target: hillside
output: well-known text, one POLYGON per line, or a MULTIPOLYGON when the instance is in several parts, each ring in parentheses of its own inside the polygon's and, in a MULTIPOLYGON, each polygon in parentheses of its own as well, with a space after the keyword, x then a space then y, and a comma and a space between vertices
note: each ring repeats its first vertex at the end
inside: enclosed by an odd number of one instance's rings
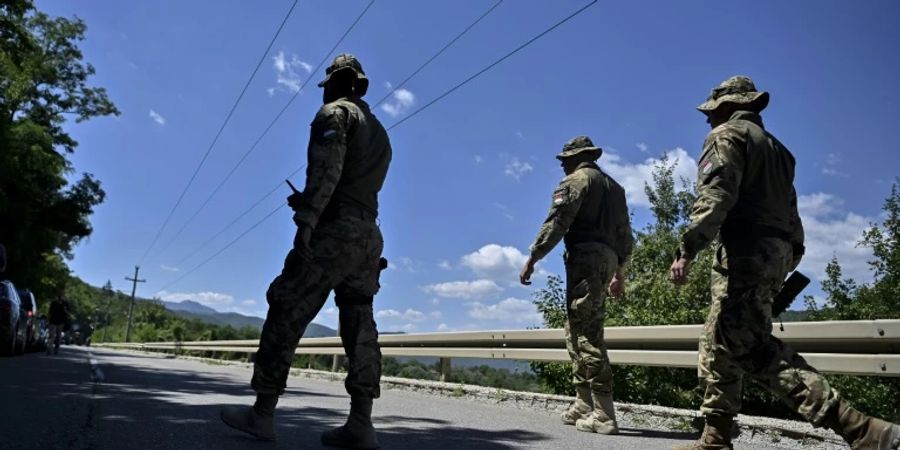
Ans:
MULTIPOLYGON (((232 312, 223 313, 192 300, 185 300, 180 302, 161 302, 166 309, 181 317, 215 325, 228 325, 237 328, 246 327, 250 327, 258 330, 262 328, 265 319, 254 316, 250 316, 232 312)), ((303 336, 306 337, 332 337, 337 335, 337 331, 329 327, 314 323, 311 323, 307 328, 303 336)))

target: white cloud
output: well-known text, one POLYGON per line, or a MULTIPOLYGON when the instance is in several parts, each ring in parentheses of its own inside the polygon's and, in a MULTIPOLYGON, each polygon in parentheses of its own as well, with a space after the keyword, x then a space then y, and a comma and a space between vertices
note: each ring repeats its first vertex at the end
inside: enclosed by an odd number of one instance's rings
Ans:
POLYGON ((844 211, 842 200, 830 194, 818 193, 798 196, 798 208, 804 225, 806 252, 799 269, 819 280, 825 279, 825 267, 836 255, 846 277, 851 277, 859 281, 872 280, 868 262, 873 257, 871 249, 857 246, 864 232, 875 219, 844 211))
MULTIPOLYGON (((644 191, 645 183, 652 183, 652 175, 655 164, 660 160, 656 158, 647 158, 643 162, 634 164, 623 161, 620 156, 614 153, 605 154, 600 161, 601 167, 619 183, 625 189, 629 207, 641 206, 649 207, 650 203, 644 191)), ((696 161, 681 147, 665 152, 670 164, 675 161, 676 165, 673 174, 676 181, 676 187, 680 190, 682 186, 680 180, 684 178, 690 182, 696 181, 696 161)))
POLYGON ((645 153, 648 152, 648 146, 647 144, 643 142, 640 142, 636 144, 636 146, 640 151, 645 153))
POLYGON ((440 300, 437 298, 432 298, 431 300, 431 304, 436 306, 440 304, 440 300))
POLYGON ((432 311, 429 315, 430 318, 437 320, 441 319, 443 316, 441 311, 432 311))
POLYGON ((483 162, 483 157, 480 155, 475 155, 474 158, 474 162, 475 160, 476 164, 479 164, 483 162))
POLYGON ((392 269, 410 273, 416 273, 418 264, 415 261, 408 257, 401 257, 389 261, 389 268, 392 269))
POLYGON ((452 266, 449 261, 445 260, 442 260, 438 265, 438 267, 444 270, 452 270, 452 266))
POLYGON ((207 291, 208 292, 199 292, 193 293, 160 291, 155 296, 166 302, 180 302, 186 300, 191 300, 196 302, 216 309, 230 307, 235 303, 233 296, 227 294, 207 291))
MULTIPOLYGON (((299 91, 303 82, 303 78, 298 72, 298 70, 306 72, 307 75, 312 72, 313 66, 302 60, 296 55, 292 53, 289 58, 284 51, 280 51, 273 58, 273 67, 275 70, 277 84, 284 87, 290 92, 295 93, 299 91)), ((267 91, 270 96, 274 94, 276 88, 269 88, 267 91)))
POLYGON ((458 281, 439 283, 428 285, 422 288, 424 291, 439 297, 450 298, 473 299, 480 298, 500 292, 502 289, 492 280, 480 279, 472 281, 458 281))
POLYGON ((512 221, 514 220, 514 217, 511 212, 508 206, 505 205, 494 201, 493 206, 500 210, 502 214, 507 220, 512 221))
POLYGON ((485 245, 476 251, 461 257, 461 265, 470 268, 475 275, 481 278, 504 282, 518 283, 518 274, 529 257, 515 247, 509 246, 501 246, 493 243, 485 245))
POLYGON ((160 267, 161 270, 168 272, 178 272, 180 269, 176 267, 168 266, 164 264, 161 264, 160 267))
POLYGON ((449 326, 445 323, 438 324, 437 331, 447 331, 449 330, 449 326))
POLYGON ((525 300, 514 298, 508 298, 500 302, 492 305, 487 305, 477 302, 470 303, 468 313, 469 317, 478 320, 506 323, 512 323, 529 326, 534 325, 539 325, 543 322, 541 314, 537 312, 535 305, 531 302, 525 300))
POLYGON ((399 88, 393 92, 389 100, 382 104, 381 109, 392 117, 396 117, 405 112, 416 103, 415 95, 410 91, 403 88, 399 88))
POLYGON ((390 91, 393 87, 392 83, 388 81, 384 81, 386 82, 384 83, 387 90, 390 91))
POLYGON ((411 322, 420 322, 426 320, 426 315, 419 311, 412 309, 407 309, 406 311, 402 312, 392 309, 376 311, 375 317, 378 319, 400 319, 411 322))
POLYGON ((248 300, 244 300, 240 303, 243 305, 248 306, 256 305, 257 303, 257 301, 253 299, 246 299, 248 300))
POLYGON ((161 115, 152 109, 150 109, 149 112, 149 117, 153 120, 160 125, 165 125, 166 123, 166 119, 161 115))
POLYGON ((822 175, 845 177, 849 176, 837 168, 842 160, 842 156, 837 153, 829 153, 825 155, 825 161, 821 171, 822 175))
POLYGON ((515 132, 516 137, 522 140, 526 140, 526 139, 523 133, 520 130, 515 132))
POLYGON ((505 174, 519 181, 523 175, 533 171, 533 167, 527 162, 520 161, 517 157, 513 157, 506 165, 504 171, 505 174))

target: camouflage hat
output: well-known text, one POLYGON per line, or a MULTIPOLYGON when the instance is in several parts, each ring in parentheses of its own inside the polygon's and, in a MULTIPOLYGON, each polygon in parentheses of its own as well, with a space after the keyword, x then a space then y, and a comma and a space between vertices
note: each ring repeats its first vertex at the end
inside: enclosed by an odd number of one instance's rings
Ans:
POLYGON ((562 151, 555 157, 560 160, 570 157, 583 152, 593 152, 595 160, 602 155, 602 149, 595 146, 589 137, 582 135, 570 140, 564 145, 562 151))
POLYGON ((718 87, 714 88, 705 102, 696 108, 705 114, 715 110, 724 103, 731 103, 741 105, 748 105, 753 110, 757 112, 761 111, 768 105, 769 99, 769 92, 759 92, 750 78, 745 76, 734 76, 721 83, 718 87))
POLYGON ((323 87, 329 80, 333 74, 339 71, 349 69, 354 71, 357 75, 357 79, 368 81, 361 65, 357 58, 351 54, 344 53, 337 56, 326 70, 326 77, 322 81, 318 83, 318 87, 323 87))

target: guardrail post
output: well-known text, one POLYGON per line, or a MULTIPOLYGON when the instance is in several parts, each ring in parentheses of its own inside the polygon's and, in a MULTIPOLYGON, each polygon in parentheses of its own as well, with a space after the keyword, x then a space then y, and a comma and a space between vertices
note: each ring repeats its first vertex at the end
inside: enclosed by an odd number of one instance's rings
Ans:
POLYGON ((451 358, 447 357, 440 357, 440 382, 444 382, 448 381, 451 369, 451 358))

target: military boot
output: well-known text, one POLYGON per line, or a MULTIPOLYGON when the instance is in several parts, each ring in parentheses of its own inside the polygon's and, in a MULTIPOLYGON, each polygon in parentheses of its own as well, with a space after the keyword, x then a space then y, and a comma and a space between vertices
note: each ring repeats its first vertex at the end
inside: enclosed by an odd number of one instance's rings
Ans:
POLYGON ((228 406, 222 409, 220 415, 222 421, 227 425, 235 429, 249 434, 259 439, 270 441, 275 440, 274 427, 274 410, 278 400, 278 395, 258 394, 256 402, 253 407, 243 406, 228 406))
POLYGON ((900 426, 886 421, 868 416, 851 407, 845 400, 841 400, 838 406, 833 409, 824 421, 822 425, 833 430, 838 434, 855 450, 900 450, 900 426))
POLYGON ((324 432, 321 436, 321 441, 323 445, 335 447, 355 449, 378 449, 379 445, 374 427, 371 421, 373 399, 365 397, 352 397, 350 413, 345 424, 329 431, 324 432))
POLYGON ((594 409, 590 415, 576 421, 576 429, 579 431, 596 433, 609 435, 618 433, 618 429, 615 415, 615 411, 612 394, 604 395, 593 394, 592 399, 593 399, 594 409))
POLYGON ((566 425, 575 425, 578 420, 585 418, 593 411, 593 400, 592 400, 590 388, 586 386, 578 386, 576 389, 576 399, 561 416, 562 422, 566 425))
POLYGON ((699 440, 691 444, 683 446, 676 446, 672 450, 733 450, 731 439, 731 432, 733 427, 734 415, 718 415, 716 416, 706 416, 705 424, 703 432, 699 440))

